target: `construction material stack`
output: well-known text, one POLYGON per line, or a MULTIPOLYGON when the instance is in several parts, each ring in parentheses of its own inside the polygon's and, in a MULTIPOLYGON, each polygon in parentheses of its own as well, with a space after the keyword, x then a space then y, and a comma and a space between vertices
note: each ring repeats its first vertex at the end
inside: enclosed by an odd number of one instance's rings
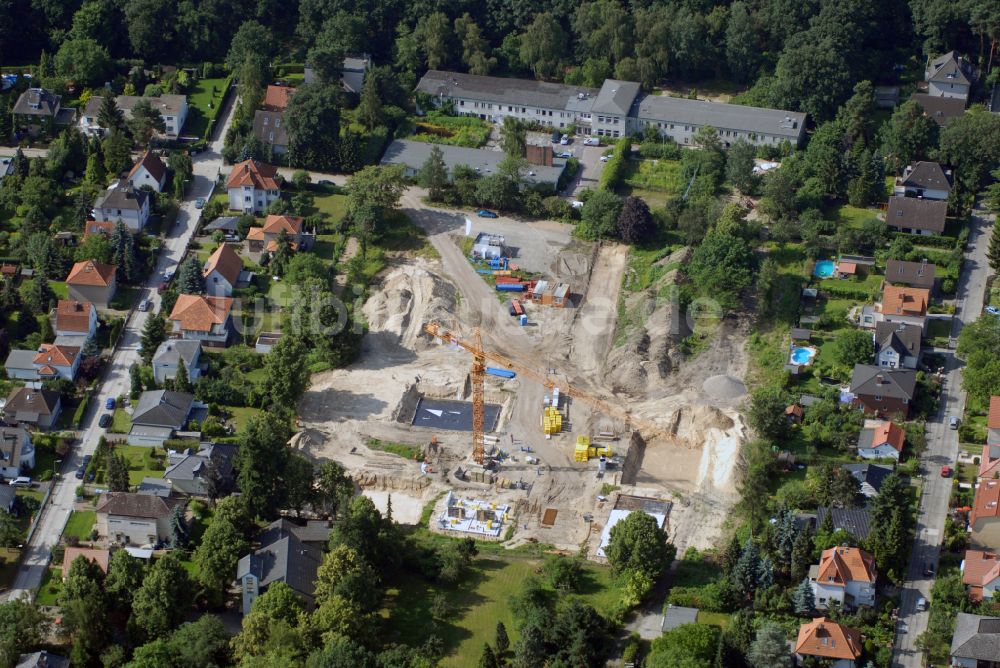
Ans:
POLYGON ((574 461, 579 462, 586 462, 589 460, 590 448, 590 437, 583 435, 579 435, 576 440, 576 443, 574 455, 574 461))
POLYGON ((553 434, 559 434, 562 430, 562 415, 558 408, 550 406, 546 406, 543 413, 542 421, 543 431, 546 436, 550 436, 553 434))

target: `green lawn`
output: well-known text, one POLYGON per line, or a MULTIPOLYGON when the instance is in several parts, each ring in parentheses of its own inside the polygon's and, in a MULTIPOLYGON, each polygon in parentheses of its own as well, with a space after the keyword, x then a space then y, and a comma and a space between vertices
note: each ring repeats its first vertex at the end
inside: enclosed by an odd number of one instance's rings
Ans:
POLYGON ((863 225, 865 221, 876 218, 879 211, 876 209, 860 208, 852 206, 848 204, 838 204, 827 211, 825 215, 826 218, 848 226, 855 229, 860 229, 863 225))
POLYGON ((182 131, 183 135, 201 138, 204 134, 210 121, 216 117, 229 79, 223 78, 201 79, 196 83, 188 94, 189 113, 182 131))
POLYGON ((366 445, 371 449, 390 453, 411 460, 416 460, 421 456, 423 451, 421 447, 412 445, 392 442, 388 442, 373 438, 369 438, 366 445))
POLYGON ((697 614, 697 623, 705 625, 709 625, 718 627, 723 630, 729 625, 730 619, 730 615, 726 613, 703 611, 699 611, 697 614))
MULTIPOLYGON (((509 606, 510 597, 520 591, 525 580, 533 575, 542 564, 542 560, 492 555, 476 558, 471 574, 464 581, 452 586, 431 584, 416 576, 401 572, 390 585, 383 614, 388 620, 388 640, 419 646, 432 631, 444 640, 445 654, 439 666, 461 668, 477 665, 484 643, 493 643, 497 622, 505 623, 512 644, 518 639, 517 622, 509 606), (435 623, 430 612, 431 600, 439 592, 444 594, 456 612, 450 619, 435 623)), ((612 583, 609 569, 587 564, 584 569, 587 575, 580 597, 600 612, 607 613, 621 597, 612 583)))
POLYGON ((680 192, 681 168, 680 161, 660 159, 656 160, 649 159, 647 160, 629 160, 624 181, 626 185, 643 190, 659 192, 668 195, 675 195, 680 192))
POLYGON ((163 478, 166 457, 162 449, 156 449, 155 454, 151 447, 126 445, 114 447, 114 452, 125 457, 129 471, 129 484, 136 487, 145 477, 163 478))
POLYGON ((128 286, 126 287, 119 287, 116 291, 114 297, 109 305, 111 309, 120 310, 127 310, 132 307, 141 291, 140 287, 128 286))
POLYGON ((55 606, 62 589, 63 585, 61 578, 61 567, 54 566, 48 568, 45 573, 40 587, 36 595, 35 604, 42 606, 55 606))
POLYGON ((332 226, 339 224, 346 214, 347 208, 347 196, 340 193, 339 189, 328 186, 316 186, 309 191, 313 194, 313 207, 305 212, 308 215, 319 214, 325 217, 327 225, 332 226))
POLYGON ((108 431, 114 433, 128 433, 131 428, 131 418, 122 408, 116 407, 114 411, 112 424, 108 431))
POLYGON ((260 412, 260 409, 251 407, 232 407, 226 406, 225 410, 231 413, 237 430, 237 432, 242 432, 251 417, 260 412))
POLYGON ((96 512, 92 511, 73 511, 68 520, 63 533, 63 537, 75 537, 81 540, 88 540, 96 521, 96 512))
POLYGON ((336 263, 339 259, 336 255, 341 235, 337 234, 318 234, 311 252, 322 260, 331 264, 336 263))
POLYGON ((17 566, 20 554, 19 550, 15 548, 0 548, 0 588, 5 589, 9 588, 13 584, 17 571, 17 566))
POLYGON ((68 289, 66 283, 63 281, 49 281, 49 285, 58 299, 68 299, 68 289))
POLYGON ((950 339, 950 335, 952 327, 952 321, 949 319, 931 319, 927 321, 926 338, 935 346, 947 346, 950 339))

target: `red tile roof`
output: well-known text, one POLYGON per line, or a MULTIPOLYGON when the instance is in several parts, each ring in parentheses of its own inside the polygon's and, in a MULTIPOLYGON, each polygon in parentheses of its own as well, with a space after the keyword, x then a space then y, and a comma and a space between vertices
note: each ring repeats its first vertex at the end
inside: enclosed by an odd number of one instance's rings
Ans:
POLYGON ((841 262, 837 264, 837 271, 842 274, 855 274, 857 270, 857 264, 852 262, 841 262))
POLYGON ((279 234, 283 231, 290 235, 296 235, 301 234, 302 230, 303 218, 298 216, 280 215, 272 215, 266 217, 262 230, 264 234, 279 234))
POLYGON ((1000 557, 995 553, 977 550, 966 550, 963 568, 963 583, 970 586, 969 592, 970 596, 975 602, 983 599, 983 587, 1000 577, 1000 557))
POLYGON ((995 476, 1000 476, 1000 445, 995 445, 985 444, 983 448, 980 460, 978 475, 977 477, 981 479, 994 479, 995 476))
POLYGON ((225 323, 231 310, 234 300, 230 298, 199 295, 179 295, 170 316, 170 321, 178 321, 182 330, 207 332, 211 331, 212 325, 225 323))
POLYGON ((989 412, 988 413, 987 425, 989 429, 1000 429, 1000 396, 993 396, 990 400, 989 412))
POLYGON ((926 289, 901 286, 885 286, 882 301, 882 314, 894 315, 925 316, 930 297, 930 292, 926 289))
POLYGON ((129 179, 133 178, 140 167, 144 167, 157 182, 162 182, 167 172, 167 168, 158 156, 147 150, 140 160, 132 168, 128 175, 129 179))
POLYGON ((108 287, 115 277, 116 267, 112 265, 106 265, 89 260, 87 261, 75 263, 71 269, 66 279, 66 283, 72 285, 108 287))
POLYGON ((227 180, 227 188, 250 186, 262 190, 275 190, 280 189, 281 178, 277 173, 277 168, 271 165, 252 160, 251 159, 235 164, 227 180))
POLYGON ((105 549, 99 549, 75 547, 66 547, 64 554, 62 568, 62 577, 65 579, 73 562, 79 557, 83 557, 96 564, 106 574, 109 568, 110 552, 105 549))
POLYGON ((850 547, 833 547, 822 552, 816 581, 825 585, 845 586, 851 581, 874 583, 877 575, 874 559, 870 554, 858 548, 850 547))
POLYGON ((58 300, 55 312, 57 330, 85 333, 90 333, 90 315, 94 307, 91 302, 70 300, 58 300))
POLYGON ((979 482, 974 498, 972 511, 970 512, 969 519, 970 525, 975 525, 978 520, 1000 518, 1000 480, 985 480, 979 482))
POLYGON ((284 111, 287 106, 292 95, 295 91, 295 88, 283 86, 272 85, 268 85, 262 107, 267 110, 272 111, 284 111))
POLYGON ((37 353, 33 361, 36 364, 60 366, 72 366, 79 355, 80 351, 80 347, 70 346, 61 346, 53 344, 42 344, 39 348, 37 353))
POLYGON ((905 433, 902 428, 889 420, 876 427, 872 444, 876 446, 887 443, 899 452, 902 452, 905 441, 905 433))
POLYGON ((239 255, 227 244, 223 243, 208 259, 204 267, 203 274, 206 278, 213 271, 217 271, 230 285, 235 286, 242 269, 242 261, 239 255))
POLYGON ((822 617, 800 626, 795 647, 796 654, 837 659, 856 660, 861 654, 862 650, 860 633, 856 630, 847 627, 826 618, 822 617))

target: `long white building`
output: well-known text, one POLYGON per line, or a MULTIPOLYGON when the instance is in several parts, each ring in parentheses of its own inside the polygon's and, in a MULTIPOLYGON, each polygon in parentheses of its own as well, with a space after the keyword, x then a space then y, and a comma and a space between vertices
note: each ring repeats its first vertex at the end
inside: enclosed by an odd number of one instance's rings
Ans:
POLYGON ((805 113, 645 94, 638 83, 607 79, 600 89, 530 80, 495 77, 429 70, 417 85, 416 91, 431 96, 437 106, 451 102, 456 113, 476 116, 492 122, 500 122, 508 116, 560 129, 574 125, 578 134, 615 138, 654 127, 659 133, 681 145, 689 145, 699 127, 713 126, 726 146, 741 138, 757 145, 777 145, 786 140, 796 147, 803 140, 806 117, 805 113))

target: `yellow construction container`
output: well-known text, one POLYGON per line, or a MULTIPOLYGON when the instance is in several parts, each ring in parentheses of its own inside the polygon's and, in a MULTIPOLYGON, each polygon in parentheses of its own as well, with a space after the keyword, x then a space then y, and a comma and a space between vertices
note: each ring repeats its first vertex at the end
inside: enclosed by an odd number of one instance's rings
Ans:
POLYGON ((582 435, 578 435, 576 441, 574 455, 574 461, 579 462, 587 462, 589 458, 590 440, 588 436, 582 435))
POLYGON ((562 431, 562 415, 558 409, 550 406, 545 408, 542 417, 542 426, 544 434, 555 434, 562 431))

